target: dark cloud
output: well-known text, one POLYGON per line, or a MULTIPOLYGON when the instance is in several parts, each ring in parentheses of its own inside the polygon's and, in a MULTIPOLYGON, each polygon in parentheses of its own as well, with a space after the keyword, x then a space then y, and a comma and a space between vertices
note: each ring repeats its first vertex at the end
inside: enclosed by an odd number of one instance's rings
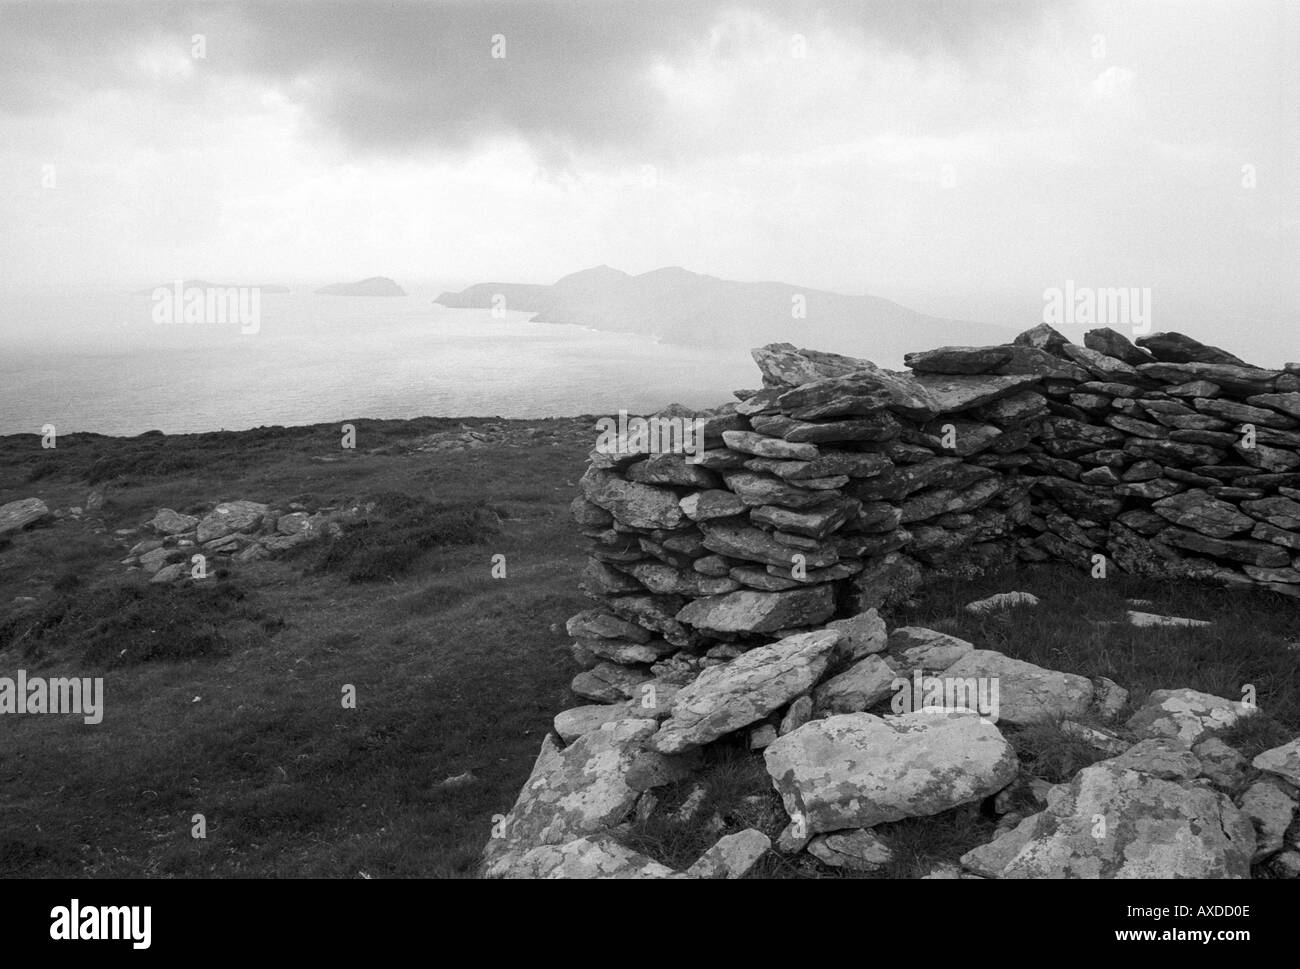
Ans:
MULTIPOLYGON (((96 90, 133 88, 145 83, 133 65, 133 53, 151 44, 172 43, 186 55, 194 32, 207 36, 207 58, 191 81, 170 81, 177 99, 193 98, 210 80, 239 76, 260 79, 302 105, 311 121, 357 150, 390 153, 431 146, 458 149, 498 133, 518 133, 554 155, 578 146, 610 147, 637 143, 663 112, 662 95, 648 80, 657 59, 672 60, 704 40, 720 12, 739 5, 725 0, 601 0, 475 3, 125 3, 0 6, 0 110, 12 114, 56 110, 96 90), (493 35, 505 36, 506 58, 491 57, 493 35)), ((922 52, 941 50, 965 56, 985 41, 1042 21, 1043 3, 898 0, 815 2, 740 1, 798 32, 820 26, 922 52)))

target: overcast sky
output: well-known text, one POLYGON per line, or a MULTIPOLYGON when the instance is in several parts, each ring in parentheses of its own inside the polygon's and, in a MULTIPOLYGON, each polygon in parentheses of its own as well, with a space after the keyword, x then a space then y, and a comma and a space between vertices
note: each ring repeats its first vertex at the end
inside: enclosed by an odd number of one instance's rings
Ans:
POLYGON ((637 273, 670 264, 735 279, 775 279, 848 292, 958 294, 976 318, 1006 292, 1039 304, 1044 286, 1152 286, 1156 306, 1236 307, 1262 325, 1295 324, 1300 260, 1300 5, 1276 2, 1170 3, 676 2, 532 3, 0 4, 0 259, 11 282, 152 281, 186 275, 254 283, 391 275, 402 281, 549 280, 601 262, 637 273), (493 57, 494 36, 504 36, 504 57, 493 57))

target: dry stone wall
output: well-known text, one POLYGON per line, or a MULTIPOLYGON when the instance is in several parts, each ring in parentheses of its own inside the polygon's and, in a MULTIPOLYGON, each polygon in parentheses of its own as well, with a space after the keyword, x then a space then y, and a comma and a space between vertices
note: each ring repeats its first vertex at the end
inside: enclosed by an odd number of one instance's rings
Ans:
MULTIPOLYGON (((880 872, 890 863, 891 848, 877 826, 981 803, 1000 817, 994 840, 963 855, 960 869, 925 877, 1244 877, 1266 860, 1277 877, 1297 877, 1300 851, 1291 826, 1300 796, 1300 738, 1254 758, 1252 782, 1241 755, 1212 735, 1255 708, 1185 688, 1155 691, 1122 726, 1128 691, 1110 680, 1049 670, 920 626, 888 630, 878 609, 908 595, 926 572, 1051 559, 1120 572, 1189 576, 1300 594, 1299 367, 1264 371, 1177 334, 1156 334, 1135 345, 1111 330, 1092 331, 1080 347, 1042 325, 997 348, 947 347, 907 356, 910 373, 882 371, 870 362, 778 344, 754 351, 764 386, 703 415, 670 408, 653 434, 621 417, 622 437, 601 437, 571 509, 592 547, 581 585, 595 603, 567 622, 580 671, 571 686, 587 702, 557 714, 528 781, 484 848, 487 877, 743 877, 773 850, 789 859, 805 852, 827 867, 880 872), (635 849, 634 823, 669 813, 677 822, 713 825, 693 808, 711 748, 739 744, 760 757, 780 803, 775 815, 721 837, 690 866, 673 868, 635 849), (1054 788, 1024 771, 1003 730, 1047 721, 1109 756, 1054 788), (929 675, 931 684, 988 686, 988 696, 924 701, 914 687, 929 675), (664 448, 661 430, 697 430, 688 455, 664 448), (1091 826, 1098 811, 1113 820, 1112 837, 1097 839, 1091 826), (670 810, 655 792, 693 791, 670 810)), ((1031 594, 1006 593, 966 605, 969 612, 1036 606, 1031 594)), ((1132 621, 1189 622, 1130 613, 1132 621)), ((745 803, 772 804, 757 791, 745 803)))
POLYGON ((908 374, 883 370, 867 361, 775 343, 753 352, 764 386, 736 393, 740 401, 694 416, 673 409, 659 417, 702 417, 703 449, 692 455, 606 448, 595 450, 571 510, 593 547, 581 586, 600 605, 570 621, 575 657, 584 668, 572 685, 577 694, 603 703, 633 698, 643 683, 684 683, 752 646, 880 606, 908 593, 926 571, 976 568, 1012 560, 1063 560, 1091 570, 1202 578, 1300 596, 1300 366, 1264 370, 1180 334, 1155 334, 1134 344, 1114 330, 1093 330, 1080 347, 1044 324, 999 347, 947 347, 907 355, 908 374))

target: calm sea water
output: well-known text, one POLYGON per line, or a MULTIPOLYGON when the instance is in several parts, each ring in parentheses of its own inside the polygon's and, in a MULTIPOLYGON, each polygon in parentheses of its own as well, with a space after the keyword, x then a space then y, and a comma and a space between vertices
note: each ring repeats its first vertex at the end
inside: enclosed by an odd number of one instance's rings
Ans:
POLYGON ((84 431, 128 435, 156 429, 171 433, 329 422, 358 417, 473 416, 534 417, 650 411, 672 402, 708 407, 731 399, 732 388, 758 386, 758 372, 745 350, 715 351, 658 345, 650 338, 527 321, 527 314, 511 313, 497 320, 486 310, 452 310, 431 303, 436 289, 401 298, 320 297, 307 292, 261 295, 260 332, 242 335, 237 324, 160 325, 152 321, 150 295, 100 290, 0 294, 0 433, 35 432, 50 423, 61 433, 84 431))

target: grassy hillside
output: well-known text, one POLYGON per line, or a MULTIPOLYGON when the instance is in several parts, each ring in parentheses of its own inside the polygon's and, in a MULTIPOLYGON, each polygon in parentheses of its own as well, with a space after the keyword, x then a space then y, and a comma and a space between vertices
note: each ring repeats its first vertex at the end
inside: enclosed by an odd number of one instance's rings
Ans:
POLYGON ((0 676, 22 668, 45 675, 105 676, 106 716, 98 727, 64 716, 6 716, 0 763, 0 875, 456 876, 471 871, 495 813, 512 803, 554 713, 564 705, 571 671, 561 624, 583 604, 574 584, 583 554, 566 513, 590 443, 590 420, 506 422, 471 420, 357 421, 357 450, 343 451, 336 425, 126 440, 72 434, 46 452, 31 437, 0 439, 0 500, 37 495, 55 509, 82 505, 93 481, 108 489, 102 519, 70 517, 0 540, 0 676), (115 529, 135 528, 161 506, 200 512, 220 500, 298 498, 310 504, 396 493, 449 507, 482 502, 495 515, 468 544, 424 545, 422 535, 395 531, 370 550, 394 565, 395 576, 350 580, 348 549, 315 546, 296 556, 235 566, 204 588, 146 586, 126 602, 120 560, 140 536, 116 537, 115 529), (418 451, 421 444, 463 438, 462 424, 500 442, 462 450, 418 451), (122 666, 105 642, 157 641, 144 661, 122 666), (32 652, 30 625, 59 619, 32 652), (190 837, 194 813, 207 817, 207 840, 190 837), (445 789, 440 782, 468 770, 478 781, 445 789), (342 709, 342 685, 356 685, 357 709, 342 709), (506 579, 491 578, 491 557, 506 555, 506 579))

